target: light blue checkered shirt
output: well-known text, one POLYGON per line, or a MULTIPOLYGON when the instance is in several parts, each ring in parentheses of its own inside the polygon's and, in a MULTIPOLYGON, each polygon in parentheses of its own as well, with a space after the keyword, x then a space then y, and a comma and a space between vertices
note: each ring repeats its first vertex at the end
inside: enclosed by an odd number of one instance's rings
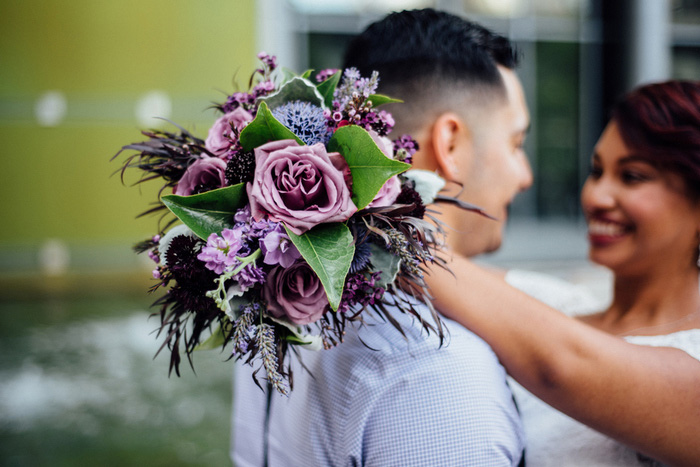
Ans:
MULTIPOLYGON (((506 381, 505 371, 488 345, 474 334, 454 322, 446 321, 450 334, 447 345, 439 349, 436 334, 427 336, 410 316, 394 313, 407 331, 407 340, 390 324, 377 321, 358 330, 349 328, 344 342, 334 349, 315 352, 302 350, 302 359, 311 374, 301 368, 297 361, 294 367, 294 389, 289 397, 274 394, 272 398, 269 438, 269 466, 511 466, 519 463, 524 446, 524 439, 520 420, 506 381)), ((252 382, 250 367, 237 363, 235 376, 232 442, 232 459, 237 467, 263 466, 263 429, 266 407, 266 395, 252 382)))

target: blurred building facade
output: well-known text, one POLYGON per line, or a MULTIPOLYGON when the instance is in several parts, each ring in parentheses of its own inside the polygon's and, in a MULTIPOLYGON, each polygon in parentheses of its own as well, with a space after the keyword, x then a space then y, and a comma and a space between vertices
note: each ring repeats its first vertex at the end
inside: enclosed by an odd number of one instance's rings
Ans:
MULTIPOLYGON (((557 238, 558 248, 540 248, 523 237, 501 253, 508 257, 545 253, 555 258, 582 257, 584 248, 578 193, 588 170, 590 152, 604 124, 607 108, 616 95, 641 81, 671 78, 699 79, 700 73, 700 0, 376 0, 210 0, 206 2, 162 0, 107 2, 51 0, 1 3, 0 8, 0 124, 4 167, 0 172, 3 227, 0 231, 0 274, 41 269, 50 274, 75 267, 133 267, 138 263, 128 251, 129 245, 154 232, 155 218, 133 219, 155 199, 157 187, 125 188, 113 173, 120 165, 109 160, 123 144, 140 140, 139 128, 165 125, 154 116, 167 117, 204 137, 216 114, 205 107, 245 83, 260 49, 277 55, 284 66, 295 69, 338 67, 347 40, 388 11, 431 6, 473 19, 517 42, 524 58, 520 72, 534 120, 527 147, 537 183, 513 205, 514 226, 525 223, 529 228, 512 228, 512 234, 542 240, 538 226, 557 238)), ((135 182, 135 174, 127 175, 127 183, 135 182)))
POLYGON ((525 145, 534 173, 535 183, 529 191, 520 195, 513 206, 507 239, 502 249, 484 260, 506 265, 522 262, 529 264, 539 261, 585 261, 587 246, 579 199, 580 189, 588 173, 593 146, 606 123, 609 108, 618 97, 638 84, 674 78, 700 80, 700 0, 361 0, 350 2, 339 0, 261 0, 257 8, 273 22, 286 17, 283 35, 262 37, 264 47, 288 53, 286 61, 310 68, 338 67, 343 49, 352 36, 389 11, 410 8, 434 7, 474 20, 507 37, 516 43, 523 57, 519 71, 532 116, 532 128, 525 145))

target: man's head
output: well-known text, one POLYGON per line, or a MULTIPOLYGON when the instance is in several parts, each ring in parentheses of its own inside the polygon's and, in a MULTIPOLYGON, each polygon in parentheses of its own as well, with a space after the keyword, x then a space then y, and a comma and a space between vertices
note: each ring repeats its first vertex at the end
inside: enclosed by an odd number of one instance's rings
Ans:
POLYGON ((379 92, 404 100, 390 109, 396 120, 395 134, 409 133, 419 142, 421 149, 414 159, 414 167, 437 171, 447 179, 464 187, 459 199, 478 205, 500 220, 495 221, 449 206, 441 207, 442 220, 455 230, 448 238, 449 245, 459 253, 469 256, 497 249, 500 245, 508 206, 516 194, 532 184, 532 176, 522 145, 530 121, 521 85, 513 70, 517 63, 517 55, 508 40, 476 24, 443 12, 427 9, 394 13, 373 24, 351 42, 346 52, 344 67, 357 67, 364 77, 376 69, 380 74, 379 92))

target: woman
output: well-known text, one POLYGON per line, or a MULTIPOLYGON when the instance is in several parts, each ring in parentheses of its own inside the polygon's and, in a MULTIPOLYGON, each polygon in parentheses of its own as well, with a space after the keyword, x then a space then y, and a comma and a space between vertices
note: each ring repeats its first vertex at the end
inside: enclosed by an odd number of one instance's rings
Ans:
POLYGON ((522 414, 528 437, 528 465, 649 465, 654 460, 673 465, 700 465, 700 295, 698 285, 700 230, 700 82, 672 82, 644 86, 631 93, 615 108, 612 119, 595 147, 591 172, 582 190, 582 204, 588 224, 591 260, 612 270, 615 278, 613 303, 603 312, 573 319, 518 291, 464 259, 455 258, 450 267, 456 278, 444 270, 433 270, 427 280, 441 312, 476 332, 490 344, 512 377, 533 394, 561 412, 543 405, 533 412, 529 393, 515 388, 516 398, 524 409, 522 414), (467 284, 479 293, 454 294, 455 286, 467 284))

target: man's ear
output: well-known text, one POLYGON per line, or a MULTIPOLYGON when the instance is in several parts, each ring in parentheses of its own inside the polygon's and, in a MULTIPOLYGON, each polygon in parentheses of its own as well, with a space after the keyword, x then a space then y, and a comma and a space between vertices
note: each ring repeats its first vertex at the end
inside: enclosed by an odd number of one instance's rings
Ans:
POLYGON ((431 138, 433 146, 434 157, 440 171, 445 178, 451 181, 455 181, 459 180, 460 172, 463 168, 459 157, 465 157, 463 144, 471 142, 471 135, 462 118, 458 115, 452 112, 446 112, 438 117, 433 125, 431 138))

